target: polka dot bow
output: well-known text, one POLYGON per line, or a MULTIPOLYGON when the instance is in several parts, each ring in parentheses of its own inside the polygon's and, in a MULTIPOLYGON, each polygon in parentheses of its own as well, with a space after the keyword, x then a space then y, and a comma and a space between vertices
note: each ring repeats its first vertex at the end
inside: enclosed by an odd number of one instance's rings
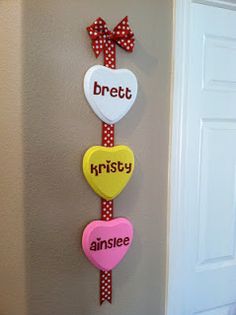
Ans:
POLYGON ((94 51, 96 57, 98 57, 102 51, 105 51, 109 47, 115 43, 117 43, 120 47, 124 49, 128 52, 132 52, 134 48, 135 43, 134 34, 129 26, 128 20, 128 16, 126 16, 114 29, 113 31, 110 31, 107 26, 105 21, 100 17, 94 21, 94 23, 87 28, 89 35, 92 40, 92 47, 94 51))

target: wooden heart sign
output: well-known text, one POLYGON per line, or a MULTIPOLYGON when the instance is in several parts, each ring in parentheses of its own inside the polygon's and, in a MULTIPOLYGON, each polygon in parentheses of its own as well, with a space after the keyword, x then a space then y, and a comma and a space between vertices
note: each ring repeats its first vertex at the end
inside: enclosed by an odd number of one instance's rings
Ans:
POLYGON ((103 221, 99 220, 93 221, 87 225, 83 233, 82 242, 83 251, 89 260, 94 266, 100 270, 107 271, 111 270, 123 259, 131 245, 133 237, 133 227, 131 223, 128 219, 124 218, 117 218, 110 221, 103 221))
POLYGON ((124 188, 127 184, 131 177, 134 169, 134 155, 132 151, 128 146, 121 145, 119 146, 111 147, 111 148, 100 146, 94 146, 87 150, 84 156, 83 161, 83 171, 86 178, 88 182, 93 189, 98 195, 107 200, 111 200, 115 198, 124 188))
POLYGON ((89 103, 93 110, 100 119, 108 124, 112 124, 118 122, 121 118, 125 116, 132 106, 133 105, 137 95, 137 80, 135 75, 129 70, 125 69, 121 69, 117 70, 108 68, 100 65, 97 65, 92 67, 86 72, 84 80, 84 89, 85 95, 89 103))

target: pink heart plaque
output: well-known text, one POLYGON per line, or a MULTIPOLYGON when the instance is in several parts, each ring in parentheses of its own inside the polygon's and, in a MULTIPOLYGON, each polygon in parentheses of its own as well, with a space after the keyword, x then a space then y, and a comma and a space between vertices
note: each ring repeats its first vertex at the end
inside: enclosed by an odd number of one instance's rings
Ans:
POLYGON ((94 266, 100 270, 107 271, 111 270, 123 259, 127 252, 132 242, 133 236, 133 227, 131 223, 128 219, 124 218, 117 218, 110 221, 103 221, 99 220, 93 221, 87 225, 83 232, 82 243, 83 250, 85 254, 89 260, 94 266))

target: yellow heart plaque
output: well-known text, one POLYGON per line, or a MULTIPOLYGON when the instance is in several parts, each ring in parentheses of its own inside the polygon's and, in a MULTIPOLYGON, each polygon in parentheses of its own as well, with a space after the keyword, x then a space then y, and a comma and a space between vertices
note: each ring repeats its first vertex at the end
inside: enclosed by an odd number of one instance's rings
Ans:
POLYGON ((134 168, 134 155, 132 150, 128 146, 121 145, 110 148, 99 146, 94 146, 87 150, 84 156, 83 161, 83 172, 85 177, 90 185, 97 194, 106 200, 111 200, 118 196, 125 187, 130 179, 132 175, 134 168))

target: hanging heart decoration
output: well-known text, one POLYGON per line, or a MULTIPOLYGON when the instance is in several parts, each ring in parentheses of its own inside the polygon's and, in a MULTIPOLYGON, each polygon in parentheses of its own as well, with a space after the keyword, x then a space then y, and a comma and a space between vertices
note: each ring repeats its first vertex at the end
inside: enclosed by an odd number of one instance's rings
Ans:
POLYGON ((135 101, 137 94, 137 80, 134 74, 130 70, 124 69, 118 69, 116 70, 108 68, 104 66, 97 65, 90 68, 87 72, 84 79, 84 89, 85 95, 91 107, 98 117, 103 121, 109 124, 113 124, 117 122, 126 115, 131 108, 135 101))
MULTIPOLYGON (((133 105, 137 94, 137 80, 135 76, 131 71, 124 69, 112 72, 107 71, 102 66, 96 66, 89 69, 85 76, 84 87, 86 97, 90 105, 99 118, 103 121, 102 126, 102 145, 106 148, 112 149, 115 144, 115 123, 127 114, 133 105), (113 100, 120 98, 119 103, 113 100), (109 102, 110 108, 107 107, 109 102)), ((107 151, 101 153, 101 149, 90 149, 86 153, 84 157, 83 164, 84 175, 93 189, 101 196, 101 220, 106 221, 113 220, 113 200, 124 188, 132 174, 134 165, 134 160, 132 151, 124 150, 124 154, 128 154, 127 159, 112 161, 112 158, 120 157, 117 150, 107 151), (131 171, 124 175, 114 175, 112 170, 116 169, 122 174, 122 166, 120 163, 126 162, 131 163, 131 171), (97 154, 105 159, 94 169, 90 163, 97 154), (105 174, 100 174, 106 169, 108 173, 106 177, 110 185, 110 187, 100 178, 105 178, 105 174), (99 175, 95 175, 98 166, 99 175), (111 166, 111 163, 118 163, 116 165, 111 166), (109 157, 108 153, 112 154, 109 157)), ((102 53, 104 58, 104 66, 112 70, 116 69, 116 44, 127 52, 133 52, 135 44, 134 34, 129 25, 128 18, 126 15, 116 26, 113 30, 108 29, 106 22, 100 17, 95 20, 87 29, 89 35, 91 39, 92 45, 96 58, 102 53)), ((104 271, 101 265, 100 276, 100 305, 105 301, 112 303, 112 270, 104 271)))
POLYGON ((83 171, 86 178, 88 182, 93 189, 98 195, 107 200, 111 200, 118 196, 125 187, 130 179, 133 173, 134 167, 134 155, 132 151, 128 146, 121 145, 110 148, 108 148, 101 146, 94 146, 87 150, 84 156, 83 161, 83 171))
POLYGON ((115 268, 125 256, 131 245, 133 238, 133 227, 131 223, 128 219, 124 218, 117 218, 110 221, 105 221, 99 220, 93 221, 87 225, 83 232, 82 243, 83 250, 85 254, 89 260, 94 266, 100 270, 105 271, 109 271, 115 268))

